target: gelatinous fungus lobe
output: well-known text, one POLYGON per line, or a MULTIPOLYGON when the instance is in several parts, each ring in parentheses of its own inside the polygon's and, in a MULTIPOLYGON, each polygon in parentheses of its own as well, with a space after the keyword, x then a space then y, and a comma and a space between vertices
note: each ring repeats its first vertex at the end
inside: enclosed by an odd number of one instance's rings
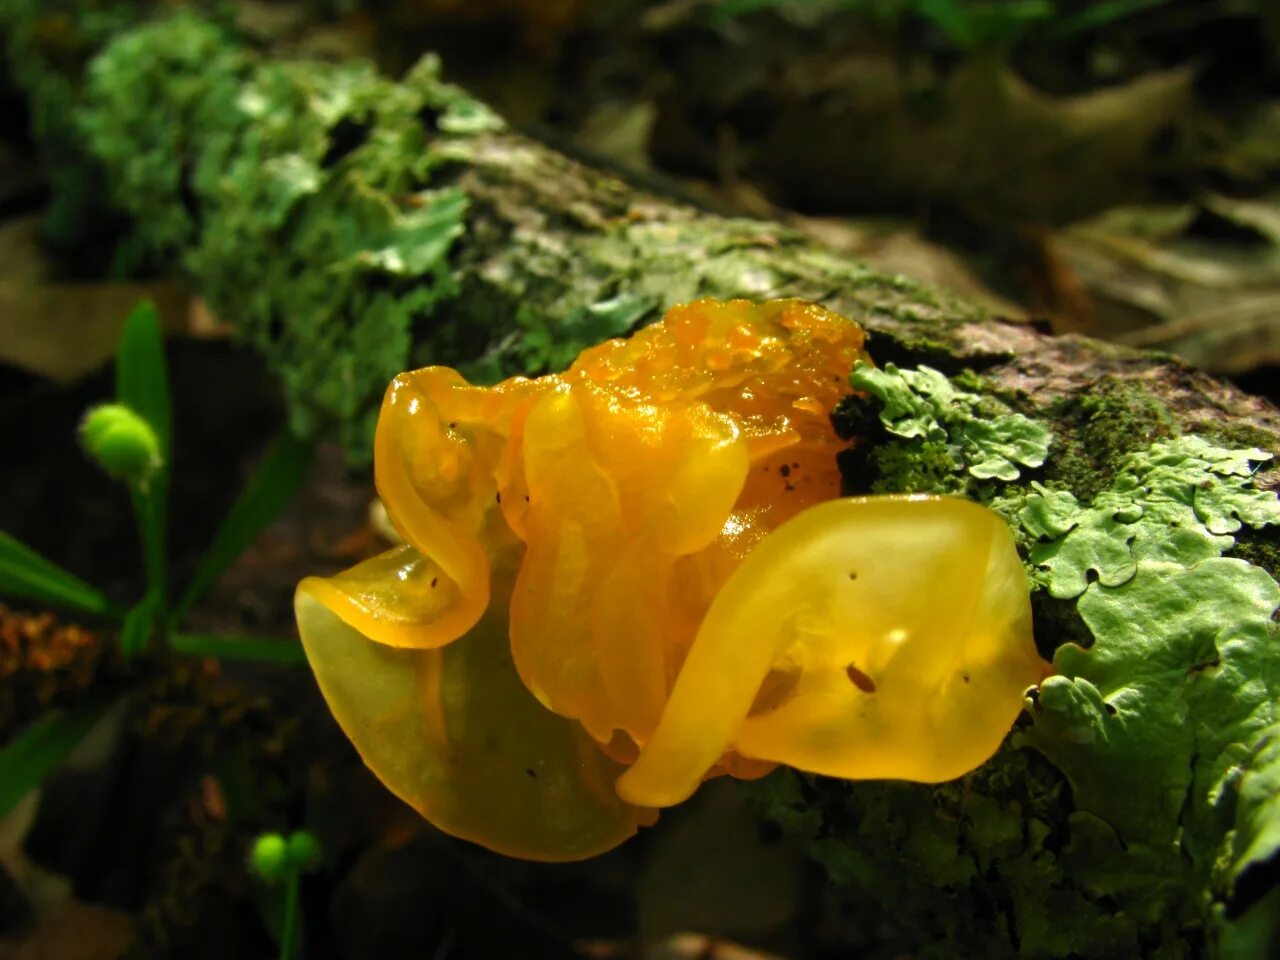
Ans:
POLYGON ((739 566, 713 600, 673 690, 657 732, 618 784, 619 794, 634 803, 661 807, 679 802, 694 791, 707 769, 726 752, 836 777, 941 782, 975 769, 995 752, 1019 712, 1025 690, 1043 678, 1047 668, 1033 647, 1027 579, 1009 530, 998 514, 965 500, 923 495, 837 499, 809 508, 771 534, 739 566))
POLYGON ((529 506, 522 519, 527 547, 511 604, 511 640, 517 667, 530 689, 553 711, 580 721, 594 738, 625 759, 646 742, 657 724, 672 685, 710 601, 737 563, 768 532, 806 506, 839 495, 839 478, 834 459, 840 445, 828 421, 828 410, 847 391, 848 366, 863 355, 861 328, 812 305, 788 301, 760 306, 741 301, 724 304, 701 302, 671 310, 662 323, 584 352, 560 383, 532 406, 522 425, 521 447, 529 506))
POLYGON ((994 752, 1041 667, 1031 643, 1025 579, 1004 523, 976 505, 920 497, 840 501, 835 455, 842 446, 827 420, 856 361, 866 359, 861 328, 810 303, 697 302, 670 310, 663 322, 585 351, 566 373, 475 388, 450 369, 429 368, 400 375, 388 390, 375 441, 376 484, 404 544, 333 578, 304 580, 296 604, 305 647, 330 707, 373 771, 437 826, 505 853, 542 859, 577 859, 614 846, 711 775, 760 776, 780 762, 838 776, 943 779, 968 770, 994 752))

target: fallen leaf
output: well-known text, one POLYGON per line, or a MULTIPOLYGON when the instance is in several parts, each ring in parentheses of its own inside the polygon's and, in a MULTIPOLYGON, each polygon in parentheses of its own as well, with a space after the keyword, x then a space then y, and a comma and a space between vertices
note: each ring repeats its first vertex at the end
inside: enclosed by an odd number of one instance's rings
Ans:
POLYGON ((1039 91, 997 58, 974 57, 949 73, 923 79, 891 62, 865 58, 842 64, 813 59, 804 78, 790 77, 797 99, 779 104, 778 120, 770 127, 745 175, 757 175, 784 195, 831 208, 836 205, 873 209, 944 199, 982 217, 1061 222, 1140 195, 1155 162, 1165 169, 1179 164, 1179 135, 1191 113, 1194 70, 1186 68, 1148 74, 1127 83, 1065 98, 1039 91))
POLYGON ((169 329, 179 329, 186 314, 188 294, 179 284, 168 282, 138 283, 55 283, 38 245, 38 218, 15 219, 0 224, 0 261, 6 265, 0 279, 0 361, 59 382, 74 380, 107 363, 113 355, 127 315, 144 298, 155 302, 169 329))
MULTIPOLYGON (((1120 207, 1057 232, 1046 241, 1047 254, 1066 266, 1061 271, 1086 289, 1097 318, 1095 327, 1081 331, 1134 346, 1171 352, 1198 366, 1216 373, 1239 374, 1262 365, 1280 363, 1280 197, 1279 193, 1252 200, 1209 195, 1194 204, 1120 207)), ((1065 307, 1061 288, 1049 291, 1046 308, 1059 316, 1078 316, 1078 308, 1065 307)))

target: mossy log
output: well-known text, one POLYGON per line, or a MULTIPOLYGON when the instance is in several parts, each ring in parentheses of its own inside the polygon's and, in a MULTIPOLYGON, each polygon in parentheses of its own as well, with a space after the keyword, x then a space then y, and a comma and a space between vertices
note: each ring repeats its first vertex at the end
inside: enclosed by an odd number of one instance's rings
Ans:
POLYGON ((878 275, 775 223, 718 216, 640 189, 512 131, 424 61, 397 84, 365 65, 282 62, 250 47, 232 26, 187 12, 146 21, 149 4, 122 4, 109 29, 73 2, 56 21, 44 2, 0 0, 0 18, 15 74, 30 94, 37 133, 56 168, 64 213, 105 184, 109 206, 130 219, 119 262, 180 271, 279 373, 299 432, 338 431, 355 460, 367 455, 372 419, 384 382, 406 367, 445 361, 482 380, 561 367, 582 346, 657 318, 667 305, 701 296, 814 299, 864 325, 882 378, 861 378, 864 393, 835 413, 839 428, 863 441, 843 464, 849 490, 928 490, 967 494, 1003 512, 1018 536, 1033 584, 1037 640, 1059 672, 1032 694, 1013 734, 994 759, 964 780, 935 787, 900 783, 847 784, 783 772, 751 787, 765 813, 805 840, 837 881, 878 903, 926 957, 1262 957, 1280 952, 1280 672, 1277 499, 1280 410, 1173 360, 1002 321, 903 278, 878 275))

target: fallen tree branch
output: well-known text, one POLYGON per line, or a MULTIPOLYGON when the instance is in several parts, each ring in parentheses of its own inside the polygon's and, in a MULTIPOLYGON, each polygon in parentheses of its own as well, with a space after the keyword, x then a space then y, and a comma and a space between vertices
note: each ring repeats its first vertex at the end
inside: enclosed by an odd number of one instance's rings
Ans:
POLYGON ((366 456, 376 400, 398 370, 437 361, 461 366, 477 380, 559 368, 583 346, 657 318, 666 306, 700 296, 813 299, 864 324, 883 376, 835 414, 840 428, 866 441, 842 464, 850 491, 917 490, 968 494, 1004 512, 1019 538, 1033 582, 1037 639, 1059 671, 1029 698, 1026 713, 998 756, 970 777, 937 787, 891 783, 851 784, 781 773, 752 788, 766 812, 805 840, 837 879, 874 898, 927 956, 1263 956, 1280 934, 1280 797, 1276 796, 1280 645, 1273 616, 1279 600, 1275 452, 1280 451, 1280 411, 1170 359, 1002 322, 911 282, 847 262, 779 224, 715 216, 637 189, 512 132, 466 93, 443 83, 429 58, 395 84, 364 65, 279 62, 251 48, 230 26, 188 13, 146 21, 93 33, 63 24, 87 46, 83 75, 58 60, 44 3, 2 0, 0 18, 17 77, 30 91, 39 131, 65 178, 104 182, 132 225, 124 248, 134 261, 177 270, 269 360, 283 382, 298 431, 338 430, 353 457, 366 456))

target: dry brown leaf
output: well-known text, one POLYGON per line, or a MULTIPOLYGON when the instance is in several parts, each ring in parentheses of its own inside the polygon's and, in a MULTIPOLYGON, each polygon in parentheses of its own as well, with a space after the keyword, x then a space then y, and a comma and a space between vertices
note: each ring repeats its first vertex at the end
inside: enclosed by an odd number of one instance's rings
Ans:
MULTIPOLYGON (((1097 312, 1097 327, 1086 332, 1135 346, 1168 351, 1214 373, 1239 374, 1263 365, 1280 363, 1280 196, 1243 200, 1211 195, 1194 205, 1118 208, 1056 233, 1048 243, 1049 252, 1067 266, 1090 295, 1097 312)), ((1047 307, 1063 315, 1063 304, 1050 302, 1047 307)))
POLYGON ((760 147, 753 170, 782 189, 782 194, 832 204, 852 204, 867 208, 934 198, 950 200, 975 212, 1053 222, 1084 215, 1138 194, 1152 168, 1175 160, 1167 153, 1190 114, 1194 73, 1190 68, 1154 73, 1121 85, 1073 97, 1055 97, 1033 88, 998 59, 976 57, 930 85, 891 62, 869 58, 833 65, 818 78, 791 78, 800 102, 782 104, 779 120, 760 147))
POLYGON ((958 254, 924 238, 914 226, 904 222, 887 220, 819 218, 791 216, 786 221, 839 253, 862 261, 882 273, 903 275, 933 287, 956 294, 1006 319, 1026 320, 1026 312, 1022 307, 994 292, 983 283, 958 254))
POLYGON ((0 361, 59 382, 71 381, 96 369, 111 359, 128 313, 143 299, 154 300, 168 328, 179 329, 186 315, 188 293, 177 283, 59 283, 51 281, 38 244, 38 218, 21 218, 0 224, 0 262, 6 265, 0 276, 0 361))

